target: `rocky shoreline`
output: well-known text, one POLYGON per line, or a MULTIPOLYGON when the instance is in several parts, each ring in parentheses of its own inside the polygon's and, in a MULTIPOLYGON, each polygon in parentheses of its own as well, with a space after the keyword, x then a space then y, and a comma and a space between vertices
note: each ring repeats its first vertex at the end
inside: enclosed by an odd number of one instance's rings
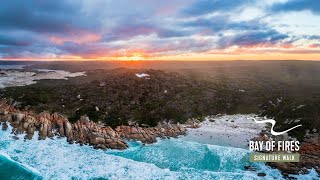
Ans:
POLYGON ((147 144, 156 142, 158 137, 163 138, 177 137, 186 134, 186 128, 195 128, 199 127, 197 122, 191 122, 187 125, 164 123, 160 123, 155 127, 122 126, 119 126, 114 129, 110 127, 106 127, 97 123, 90 121, 88 117, 84 116, 74 123, 70 123, 66 117, 57 113, 51 114, 47 112, 36 114, 30 111, 21 111, 15 108, 16 103, 8 100, 0 100, 0 122, 2 126, 2 130, 7 130, 9 124, 13 127, 12 132, 14 135, 25 134, 25 139, 29 140, 33 138, 35 132, 39 132, 39 140, 43 140, 47 138, 51 138, 55 136, 66 137, 68 142, 71 144, 76 143, 82 145, 90 145, 97 149, 125 149, 129 147, 125 140, 133 140, 140 141, 147 144))
MULTIPOLYGON (((89 145, 96 149, 117 149, 121 150, 129 148, 126 140, 131 140, 140 141, 145 144, 155 143, 158 138, 165 138, 176 137, 187 134, 187 128, 199 128, 200 126, 199 121, 191 120, 184 124, 159 123, 156 127, 140 127, 136 125, 126 126, 122 125, 117 127, 114 129, 108 126, 107 127, 89 120, 88 116, 82 116, 79 120, 74 123, 70 123, 66 117, 57 113, 51 114, 47 112, 36 114, 30 111, 21 111, 16 108, 17 103, 9 100, 4 99, 0 101, 0 123, 2 130, 7 130, 10 124, 12 127, 13 138, 19 138, 15 135, 25 134, 25 140, 31 140, 36 132, 39 134, 38 139, 43 140, 47 138, 52 138, 56 136, 61 137, 66 137, 68 143, 72 144, 89 145)), ((299 152, 301 156, 299 163, 266 163, 271 167, 279 169, 286 178, 291 174, 304 174, 308 173, 310 169, 314 168, 320 174, 320 134, 309 134, 301 144, 299 152)), ((262 132, 259 137, 253 139, 251 140, 266 141, 270 140, 271 136, 266 134, 266 132, 262 132)), ((250 170, 250 167, 244 168, 250 170)))
MULTIPOLYGON (((275 162, 265 163, 268 165, 281 171, 283 176, 288 178, 290 174, 308 174, 310 171, 310 169, 315 169, 315 170, 320 176, 320 134, 318 133, 314 133, 312 134, 307 134, 304 138, 300 145, 300 148, 298 152, 296 152, 300 154, 300 162, 275 162)), ((268 134, 264 131, 259 134, 259 137, 254 138, 251 140, 256 141, 268 141, 273 140, 277 141, 290 140, 290 137, 286 136, 284 136, 272 137, 271 134, 268 134)))

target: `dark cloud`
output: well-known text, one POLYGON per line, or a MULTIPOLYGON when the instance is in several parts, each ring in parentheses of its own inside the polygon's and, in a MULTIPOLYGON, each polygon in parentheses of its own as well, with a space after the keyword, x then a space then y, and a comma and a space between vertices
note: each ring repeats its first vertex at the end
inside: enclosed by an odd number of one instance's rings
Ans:
POLYGON ((285 34, 280 33, 274 30, 267 30, 265 31, 249 31, 232 36, 224 37, 220 39, 219 43, 218 43, 220 48, 224 48, 235 45, 242 46, 252 46, 264 44, 275 44, 279 42, 288 38, 289 38, 289 36, 285 34))
POLYGON ((288 41, 290 36, 281 33, 273 29, 267 23, 262 23, 260 19, 255 19, 248 21, 233 21, 231 16, 218 15, 208 18, 202 18, 187 22, 183 23, 182 26, 193 28, 198 28, 198 32, 205 32, 204 34, 208 36, 218 36, 219 38, 217 45, 217 48, 223 49, 234 45, 243 46, 252 46, 266 44, 276 44, 280 42, 285 39, 288 41), (230 35, 228 36, 224 35, 224 32, 229 30, 235 33, 234 35, 230 35))
POLYGON ((255 53, 276 53, 293 54, 319 54, 320 52, 320 50, 310 49, 297 49, 291 50, 293 49, 266 49, 268 50, 264 49, 257 49, 259 50, 254 50, 255 53))
POLYGON ((80 46, 77 44, 70 42, 69 42, 59 47, 59 48, 66 54, 83 57, 85 58, 89 58, 99 55, 97 56, 102 56, 106 54, 110 54, 111 52, 116 50, 116 48, 111 47, 107 45, 103 45, 95 43, 96 44, 84 44, 80 46))
POLYGON ((215 12, 227 12, 234 9, 241 7, 251 2, 253 2, 253 0, 197 0, 193 5, 188 8, 186 8, 183 12, 184 15, 193 16, 195 16, 207 14, 215 12))
POLYGON ((25 39, 26 40, 20 39, 15 38, 17 37, 10 37, 5 35, 1 35, 0 33, 0 46, 27 46, 31 44, 31 42, 29 40, 25 39))
MULTIPOLYGON (((82 9, 82 4, 80 1, 60 0, 51 1, 35 0, 25 1, 15 0, 11 0, 0 4, 0 52, 4 57, 34 56, 38 54, 47 55, 53 54, 60 55, 64 53, 69 53, 60 45, 56 44, 49 39, 52 37, 58 37, 67 39, 66 41, 71 38, 75 39, 75 36, 84 34, 84 32, 96 32, 100 27, 100 21, 94 18, 94 14, 87 14, 81 11, 82 9)), ((78 39, 82 38, 80 35, 78 39)))
MULTIPOLYGON (((236 16, 252 4, 256 4, 254 0, 165 0, 161 1, 141 0, 104 1, 98 0, 60 0, 48 1, 40 0, 10 0, 0 4, 0 57, 7 57, 68 56, 94 57, 95 55, 104 56, 120 54, 131 49, 142 49, 149 54, 163 54, 167 55, 179 53, 203 52, 217 48, 226 48, 234 45, 243 46, 251 46, 270 43, 276 44, 284 41, 290 43, 303 39, 319 40, 319 36, 315 35, 304 36, 291 34, 287 35, 278 32, 269 24, 261 19, 255 19, 248 21, 235 21, 236 16), (214 13, 209 16, 202 16, 210 13, 214 13), (134 38, 138 36, 147 38, 134 38)), ((317 0, 293 0, 286 3, 277 3, 265 9, 267 17, 282 11, 292 11, 309 10, 317 14, 320 8, 317 0)))
POLYGON ((190 35, 190 32, 167 27, 160 27, 164 25, 160 24, 158 24, 147 22, 131 22, 127 21, 122 23, 111 29, 110 28, 110 32, 105 34, 104 40, 110 42, 110 41, 121 40, 127 40, 140 35, 147 36, 153 34, 157 35, 160 38, 166 38, 181 37, 190 35))
POLYGON ((267 25, 265 24, 260 23, 258 19, 253 20, 244 22, 240 21, 241 22, 235 22, 230 20, 230 17, 226 16, 218 15, 220 16, 215 16, 209 19, 199 19, 183 23, 181 25, 186 27, 197 28, 201 28, 208 29, 215 33, 220 32, 226 30, 258 30, 265 29, 267 25))
POLYGON ((194 52, 192 53, 199 52, 204 52, 210 50, 214 46, 214 42, 213 41, 209 39, 205 40, 189 39, 179 39, 181 40, 177 40, 173 43, 172 41, 168 40, 163 40, 150 42, 147 52, 153 54, 161 54, 166 55, 179 54, 189 52, 189 53, 194 52))
POLYGON ((297 11, 308 10, 314 13, 315 14, 320 14, 320 1, 318 0, 293 0, 283 3, 278 3, 274 4, 271 8, 271 11, 276 12, 280 12, 297 11))
POLYGON ((320 41, 320 35, 304 35, 303 38, 311 40, 316 40, 320 41))
POLYGON ((1 48, 0 49, 0 57, 5 58, 42 58, 50 56, 58 56, 66 53, 52 46, 45 45, 41 44, 38 45, 26 46, 8 46, 1 48))
POLYGON ((29 46, 33 44, 34 43, 44 43, 42 37, 38 35, 35 33, 27 31, 15 30, 8 31, 4 31, 0 29, 0 45, 3 46, 29 46))
POLYGON ((37 32, 63 32, 67 31, 75 26, 82 26, 87 22, 83 21, 80 24, 78 13, 79 5, 68 3, 70 1, 57 0, 53 1, 49 1, 33 0, 27 1, 11 0, 1 4, 0 9, 0 25, 1 29, 14 29, 27 30, 37 32))
POLYGON ((180 37, 188 36, 192 34, 191 32, 183 30, 176 30, 172 28, 173 29, 159 28, 157 32, 157 35, 161 38, 165 38, 180 37))

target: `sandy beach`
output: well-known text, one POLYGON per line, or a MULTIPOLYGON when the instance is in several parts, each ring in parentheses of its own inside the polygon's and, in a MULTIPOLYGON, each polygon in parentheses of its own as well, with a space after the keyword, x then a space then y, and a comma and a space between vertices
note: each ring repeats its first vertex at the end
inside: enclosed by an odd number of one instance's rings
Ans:
POLYGON ((214 116, 206 117, 204 122, 201 123, 201 127, 197 129, 188 129, 188 134, 184 137, 182 137, 184 140, 203 143, 206 144, 211 144, 215 145, 228 146, 240 148, 247 148, 248 141, 252 138, 257 136, 265 127, 265 124, 259 124, 255 123, 252 119, 254 117, 258 120, 264 119, 252 114, 246 115, 242 115, 232 115, 214 116))

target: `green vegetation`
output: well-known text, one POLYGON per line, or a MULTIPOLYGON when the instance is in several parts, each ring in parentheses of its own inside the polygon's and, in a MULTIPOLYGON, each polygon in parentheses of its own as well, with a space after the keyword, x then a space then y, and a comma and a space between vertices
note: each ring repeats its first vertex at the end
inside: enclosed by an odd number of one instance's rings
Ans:
POLYGON ((121 68, 110 70, 88 70, 87 76, 71 78, 70 80, 41 80, 37 84, 21 87, 11 87, 0 90, 0 96, 14 99, 20 103, 20 109, 28 108, 37 112, 47 111, 64 113, 73 122, 79 119, 81 115, 87 115, 92 121, 100 121, 113 127, 125 124, 130 120, 142 124, 146 124, 150 126, 155 126, 161 121, 184 122, 190 118, 203 119, 206 115, 223 114, 250 113, 260 113, 264 116, 277 119, 277 130, 285 129, 297 124, 303 124, 303 128, 292 131, 292 134, 300 138, 304 135, 307 128, 311 130, 320 128, 319 118, 320 114, 320 99, 318 94, 303 94, 287 90, 292 84, 288 78, 277 80, 260 72, 254 72, 255 74, 246 74, 247 71, 235 74, 229 74, 224 71, 220 71, 225 75, 215 74, 211 77, 201 78, 189 72, 167 72, 159 70, 138 70, 121 68), (134 73, 149 73, 150 79, 136 77, 134 73))

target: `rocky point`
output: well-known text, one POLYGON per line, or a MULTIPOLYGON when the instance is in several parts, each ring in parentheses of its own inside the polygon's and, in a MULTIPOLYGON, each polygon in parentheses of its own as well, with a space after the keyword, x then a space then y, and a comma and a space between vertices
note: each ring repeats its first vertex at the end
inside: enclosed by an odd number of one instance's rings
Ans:
POLYGON ((69 143, 76 143, 82 145, 91 145, 97 149, 125 149, 129 147, 125 140, 135 140, 140 141, 143 143, 154 143, 158 137, 163 138, 176 137, 180 135, 186 135, 186 127, 200 127, 196 122, 191 122, 187 125, 164 123, 159 123, 159 125, 155 127, 122 126, 115 127, 115 130, 110 127, 106 127, 97 123, 90 121, 87 116, 82 116, 79 120, 74 123, 70 123, 66 117, 57 113, 51 114, 47 112, 43 112, 39 114, 35 114, 30 111, 21 111, 15 108, 16 103, 8 100, 0 100, 0 121, 2 126, 2 130, 7 130, 9 124, 13 127, 12 132, 14 134, 26 134, 25 139, 29 140, 33 138, 35 132, 39 132, 39 140, 43 140, 47 138, 51 138, 55 136, 66 137, 69 143))
MULTIPOLYGON (((279 169, 282 173, 284 177, 288 177, 289 174, 305 174, 309 173, 309 170, 313 168, 317 171, 320 176, 320 134, 318 133, 314 133, 312 134, 307 134, 304 138, 302 142, 301 141, 300 149, 298 152, 300 155, 300 162, 272 162, 266 163, 271 167, 279 169)), ((259 136, 252 139, 251 140, 256 141, 260 141, 281 140, 285 140, 289 138, 287 135, 275 137, 272 137, 271 134, 268 134, 264 131, 259 134, 259 136)))

